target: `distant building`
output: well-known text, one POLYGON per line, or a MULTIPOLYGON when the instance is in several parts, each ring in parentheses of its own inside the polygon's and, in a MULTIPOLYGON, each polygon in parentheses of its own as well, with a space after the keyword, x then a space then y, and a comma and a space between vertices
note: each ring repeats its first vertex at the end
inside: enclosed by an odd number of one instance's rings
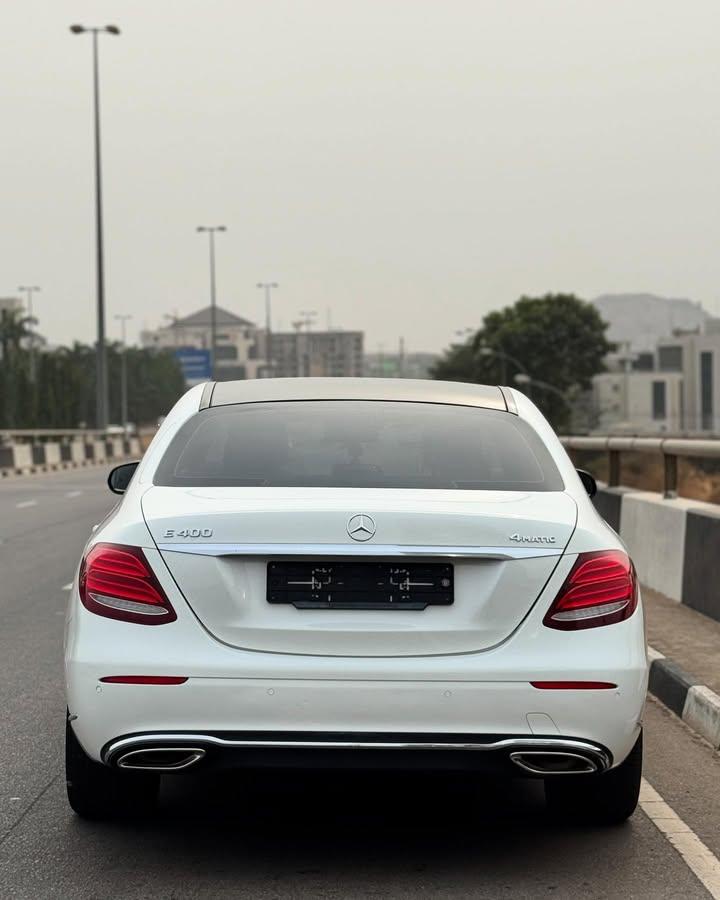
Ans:
POLYGON ((430 378, 430 371, 439 358, 438 354, 426 352, 400 353, 379 353, 365 354, 364 374, 368 377, 372 377, 425 379, 430 378))
POLYGON ((621 431, 644 433, 673 433, 683 429, 683 379, 680 373, 667 373, 652 371, 603 372, 593 377, 593 406, 595 413, 593 429, 600 432, 621 431))
POLYGON ((23 310, 23 303, 21 299, 14 297, 10 297, 6 298, 0 298, 0 314, 5 311, 10 312, 19 312, 23 310))
POLYGON ((720 320, 707 317, 702 326, 690 331, 676 330, 672 336, 659 338, 652 352, 633 353, 625 347, 607 358, 609 371, 593 377, 594 430, 648 433, 720 433, 720 320))
POLYGON ((320 376, 339 377, 358 377, 363 375, 363 348, 364 334, 360 331, 306 331, 298 330, 293 332, 272 332, 270 339, 271 372, 274 377, 320 376))
POLYGON ((607 337, 611 342, 628 344, 633 352, 654 352, 658 341, 678 329, 685 330, 703 329, 709 316, 699 303, 687 299, 669 298, 644 293, 630 294, 602 295, 591 301, 609 325, 607 337))
MULTIPOLYGON (((266 368, 266 361, 261 357, 262 334, 254 323, 220 307, 216 307, 216 359, 215 372, 218 380, 238 380, 261 377, 266 368)), ((207 307, 185 317, 173 319, 168 325, 153 331, 142 331, 140 338, 142 346, 180 351, 184 349, 211 350, 211 308, 207 307)))
POLYGON ((695 432, 720 432, 720 319, 708 319, 703 333, 676 333, 673 337, 663 339, 658 343, 657 354, 658 370, 665 373, 677 373, 683 380, 683 408, 681 430, 695 432))

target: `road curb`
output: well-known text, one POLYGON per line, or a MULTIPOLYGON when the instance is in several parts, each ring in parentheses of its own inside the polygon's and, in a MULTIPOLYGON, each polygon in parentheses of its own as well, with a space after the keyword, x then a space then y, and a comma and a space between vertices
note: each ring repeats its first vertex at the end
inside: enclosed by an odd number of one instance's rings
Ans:
POLYGON ((78 461, 65 461, 57 463, 42 464, 18 468, 0 468, 0 481, 8 479, 46 473, 80 469, 105 465, 110 466, 118 465, 126 461, 133 461, 139 457, 132 455, 113 458, 89 459, 78 461))
POLYGON ((688 726, 710 742, 715 749, 720 749, 720 696, 662 654, 650 647, 647 652, 650 663, 649 692, 683 720, 688 726))

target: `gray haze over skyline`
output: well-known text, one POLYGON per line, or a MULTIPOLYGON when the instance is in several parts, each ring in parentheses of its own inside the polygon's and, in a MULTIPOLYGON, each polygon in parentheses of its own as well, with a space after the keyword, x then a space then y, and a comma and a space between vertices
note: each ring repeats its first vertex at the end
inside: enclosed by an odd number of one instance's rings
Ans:
POLYGON ((366 350, 391 349, 403 334, 409 350, 440 350, 459 328, 479 325, 482 315, 527 294, 570 290, 588 299, 602 293, 645 291, 694 299, 718 315, 720 291, 720 8, 716 2, 557 0, 271 0, 251 2, 5 0, 2 6, 2 199, 0 296, 14 296, 20 283, 43 286, 35 305, 41 330, 52 342, 91 341, 95 332, 90 37, 69 34, 70 23, 119 25, 121 37, 101 37, 108 336, 119 337, 115 313, 132 313, 130 334, 161 324, 164 312, 188 313, 208 303, 207 240, 194 232, 197 224, 226 224, 229 232, 218 237, 218 304, 256 321, 264 320, 257 280, 278 280, 273 326, 289 328, 299 309, 317 309, 321 327, 331 307, 333 325, 366 330, 366 350))

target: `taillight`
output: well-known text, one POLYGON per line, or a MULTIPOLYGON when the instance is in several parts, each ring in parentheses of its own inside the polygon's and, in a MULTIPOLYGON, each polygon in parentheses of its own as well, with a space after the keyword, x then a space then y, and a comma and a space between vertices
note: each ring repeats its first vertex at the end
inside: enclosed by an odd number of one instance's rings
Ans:
POLYGON ((137 547, 104 543, 99 543, 94 546, 83 560, 79 578, 79 590, 81 601, 88 610, 99 615, 128 622, 155 625, 175 621, 176 614, 151 568, 141 548, 137 547))
POLYGON ((638 597, 636 575, 632 562, 624 552, 615 550, 580 553, 577 559, 543 621, 547 627, 564 630, 577 630, 613 624, 629 618, 636 609, 638 597))

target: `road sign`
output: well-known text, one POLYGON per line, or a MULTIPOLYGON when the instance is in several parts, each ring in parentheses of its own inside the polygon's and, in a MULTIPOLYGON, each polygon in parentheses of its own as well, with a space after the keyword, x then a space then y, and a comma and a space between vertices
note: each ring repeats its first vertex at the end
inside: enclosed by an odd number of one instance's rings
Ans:
POLYGON ((210 351, 206 349, 201 349, 189 347, 175 349, 174 354, 180 365, 185 380, 188 386, 210 380, 211 378, 211 368, 210 351))

